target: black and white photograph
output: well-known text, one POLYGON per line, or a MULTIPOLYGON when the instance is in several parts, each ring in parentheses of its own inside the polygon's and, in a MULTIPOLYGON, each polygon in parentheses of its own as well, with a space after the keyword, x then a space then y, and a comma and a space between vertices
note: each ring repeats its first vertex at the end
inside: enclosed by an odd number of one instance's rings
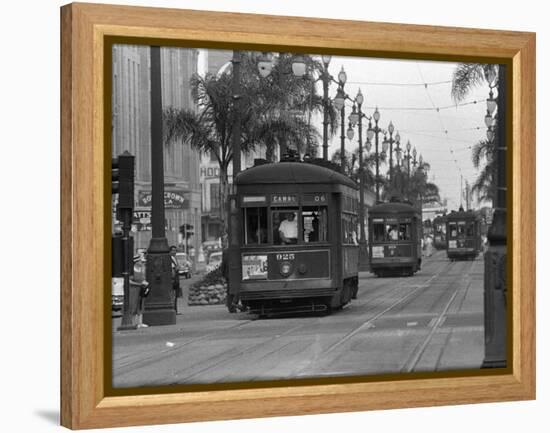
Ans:
POLYGON ((3 391, 2 431, 58 433, 63 429, 141 433, 319 433, 350 432, 463 433, 489 429, 499 433, 544 432, 550 405, 549 303, 546 270, 550 259, 547 191, 550 151, 544 140, 549 112, 550 27, 544 2, 417 1, 357 2, 222 0, 25 0, 5 3, 1 32, 5 43, 0 79, 2 90, 3 269, 2 350, 3 391))
POLYGON ((506 65, 306 54, 113 44, 112 48, 112 258, 112 388, 130 388, 165 385, 218 384, 435 372, 466 372, 507 366, 506 257, 506 65))

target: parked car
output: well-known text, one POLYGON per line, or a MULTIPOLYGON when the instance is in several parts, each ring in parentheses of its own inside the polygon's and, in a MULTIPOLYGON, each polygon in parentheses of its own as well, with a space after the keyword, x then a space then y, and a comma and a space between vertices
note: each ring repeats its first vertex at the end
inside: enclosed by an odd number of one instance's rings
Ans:
POLYGON ((216 252, 211 253, 209 257, 208 263, 206 268, 207 272, 211 272, 216 269, 221 265, 222 259, 222 251, 214 251, 216 252))
POLYGON ((179 266, 178 274, 188 279, 191 278, 192 274, 192 263, 187 254, 182 252, 183 253, 176 253, 175 257, 177 262, 179 266))
POLYGON ((117 312, 122 311, 124 302, 124 279, 116 277, 112 279, 112 311, 117 312))

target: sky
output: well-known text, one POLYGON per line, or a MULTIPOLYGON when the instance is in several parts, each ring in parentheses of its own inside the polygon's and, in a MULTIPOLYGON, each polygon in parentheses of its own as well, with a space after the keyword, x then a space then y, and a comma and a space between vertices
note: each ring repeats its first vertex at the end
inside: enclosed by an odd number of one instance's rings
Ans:
MULTIPOLYGON (((471 185, 479 172, 474 168, 471 158, 471 146, 487 136, 484 120, 489 89, 487 85, 474 88, 463 101, 464 105, 456 105, 451 96, 451 82, 456 63, 444 62, 344 57, 332 57, 328 71, 336 80, 342 66, 348 75, 345 90, 350 97, 356 97, 359 87, 364 97, 363 112, 370 117, 377 106, 381 115, 378 126, 385 130, 391 120, 401 137, 401 147, 405 146, 408 140, 431 166, 427 178, 439 186, 441 198, 447 198, 449 210, 457 209, 461 202, 461 177, 471 185)), ((340 148, 340 131, 329 142, 329 155, 340 148)), ((346 137, 346 150, 355 150, 358 146, 357 127, 351 143, 346 137)), ((330 85, 329 94, 332 99, 336 94, 337 84, 330 85)), ((322 132, 322 118, 312 120, 322 132)), ((346 120, 351 110, 351 104, 348 100, 346 108, 346 120)), ((320 82, 318 91, 323 94, 320 82)))

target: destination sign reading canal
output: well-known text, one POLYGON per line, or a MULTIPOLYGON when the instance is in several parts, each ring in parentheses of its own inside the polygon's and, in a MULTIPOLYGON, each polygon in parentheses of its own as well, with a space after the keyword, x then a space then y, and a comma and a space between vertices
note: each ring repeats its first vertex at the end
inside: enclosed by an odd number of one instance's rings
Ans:
POLYGON ((297 195, 291 194, 275 194, 271 196, 271 203, 274 204, 279 205, 284 204, 282 205, 289 204, 298 204, 297 195))

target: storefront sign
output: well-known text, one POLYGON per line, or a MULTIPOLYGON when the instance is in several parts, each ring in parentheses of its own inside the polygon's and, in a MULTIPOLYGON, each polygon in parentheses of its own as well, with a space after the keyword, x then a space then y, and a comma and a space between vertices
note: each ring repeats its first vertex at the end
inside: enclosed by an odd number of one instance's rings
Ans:
MULTIPOLYGON (((165 209, 189 209, 190 205, 190 193, 186 192, 179 190, 181 191, 164 191, 164 203, 165 209)), ((139 191, 138 206, 147 207, 151 207, 152 199, 152 195, 150 191, 139 191)))

